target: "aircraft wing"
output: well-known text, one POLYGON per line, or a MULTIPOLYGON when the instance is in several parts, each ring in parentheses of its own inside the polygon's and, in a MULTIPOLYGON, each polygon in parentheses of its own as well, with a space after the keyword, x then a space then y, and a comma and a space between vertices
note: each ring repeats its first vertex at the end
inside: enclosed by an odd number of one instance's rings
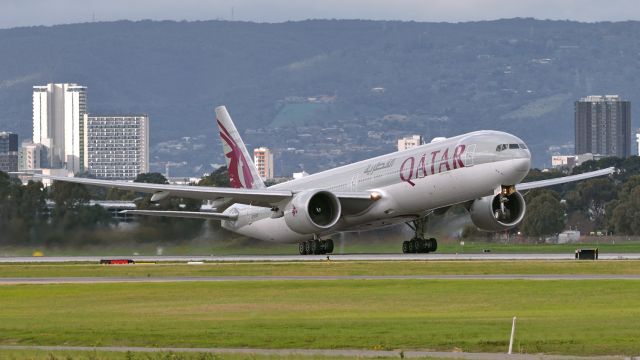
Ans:
MULTIPOLYGON (((261 206, 270 206, 291 198, 295 195, 295 191, 287 190, 253 189, 195 186, 129 182, 123 181, 104 180, 85 178, 42 175, 34 173, 33 178, 49 179, 56 181, 61 181, 108 188, 114 188, 125 190, 145 193, 158 194, 159 198, 171 196, 204 200, 208 200, 227 199, 232 202, 251 204, 261 206)), ((378 199, 370 192, 340 192, 335 194, 342 202, 357 203, 363 205, 367 205, 378 199)))
POLYGON ((229 215, 221 213, 217 213, 202 211, 171 211, 149 210, 124 210, 119 213, 126 214, 138 215, 153 216, 174 217, 181 218, 191 218, 211 220, 228 220, 233 221, 237 219, 237 215, 229 215))
POLYGON ((594 171, 580 174, 574 175, 551 179, 537 181, 518 184, 516 187, 519 190, 529 190, 538 188, 551 186, 571 182, 578 181, 595 177, 613 174, 615 171, 615 167, 610 167, 608 168, 594 171))
POLYGON ((274 204, 293 196, 292 191, 280 190, 256 189, 242 189, 218 187, 212 187, 181 185, 142 183, 122 181, 103 180, 86 178, 55 176, 42 175, 36 174, 34 178, 50 179, 50 180, 76 183, 85 185, 119 189, 152 194, 158 193, 164 195, 161 197, 172 196, 205 200, 213 200, 223 198, 231 198, 238 202, 260 204, 274 204))

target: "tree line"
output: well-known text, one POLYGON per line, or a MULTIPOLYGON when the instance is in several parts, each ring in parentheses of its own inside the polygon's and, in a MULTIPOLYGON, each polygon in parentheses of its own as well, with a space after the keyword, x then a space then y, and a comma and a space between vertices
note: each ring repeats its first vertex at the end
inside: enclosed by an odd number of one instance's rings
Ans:
MULTIPOLYGON (((24 186, 19 179, 10 177, 7 173, 0 171, 0 229, 0 245, 31 245, 36 246, 81 245, 89 243, 110 243, 130 239, 137 242, 154 241, 170 241, 176 239, 189 239, 198 235, 204 221, 197 219, 184 219, 160 217, 139 217, 137 226, 127 230, 115 229, 116 223, 109 212, 99 205, 91 205, 90 200, 121 200, 134 202, 138 209, 198 211, 202 202, 191 199, 169 198, 156 202, 151 202, 151 195, 115 189, 92 187, 66 182, 55 181, 48 189, 39 181, 30 181, 24 186)), ((223 167, 202 178, 196 185, 207 186, 229 186, 227 167, 223 167)), ((137 176, 135 182, 167 184, 167 180, 161 173, 144 173, 137 176)))
MULTIPOLYGON (((525 195, 527 203, 527 215, 517 229, 527 236, 537 237, 556 234, 566 229, 578 229, 583 234, 597 232, 610 234, 636 236, 640 234, 640 157, 634 156, 627 159, 615 158, 606 158, 595 161, 587 161, 573 169, 572 175, 612 167, 617 169, 616 174, 532 191, 525 195)), ((560 171, 543 172, 534 168, 524 181, 533 181, 569 175, 560 171)))
MULTIPOLYGON (((200 233, 204 220, 160 217, 139 217, 135 228, 125 231, 114 229, 115 223, 108 211, 97 205, 90 206, 90 200, 120 200, 133 201, 138 209, 199 211, 201 204, 197 199, 167 198, 157 202, 150 202, 151 195, 115 189, 107 189, 55 181, 51 187, 45 188, 41 182, 29 181, 26 185, 0 171, 0 225, 3 230, 0 234, 0 245, 37 245, 52 246, 66 244, 81 244, 119 239, 127 237, 137 242, 154 241, 172 241, 176 239, 191 239, 200 233), (52 201, 53 207, 47 205, 47 200, 52 201)), ((640 174, 640 156, 627 159, 607 158, 596 161, 588 161, 573 169, 572 175, 613 166, 619 170, 613 175, 531 191, 525 194, 527 213, 523 222, 514 230, 530 237, 540 237, 555 234, 569 228, 580 230, 583 234, 597 231, 622 235, 640 235, 640 174)), ((229 186, 227 167, 222 167, 201 179, 194 186, 229 186)), ((524 182, 569 175, 560 171, 541 171, 533 168, 524 182)), ((139 174, 135 181, 140 182, 167 184, 167 179, 160 173, 139 174)), ((211 226, 219 228, 219 223, 213 222, 211 226)))

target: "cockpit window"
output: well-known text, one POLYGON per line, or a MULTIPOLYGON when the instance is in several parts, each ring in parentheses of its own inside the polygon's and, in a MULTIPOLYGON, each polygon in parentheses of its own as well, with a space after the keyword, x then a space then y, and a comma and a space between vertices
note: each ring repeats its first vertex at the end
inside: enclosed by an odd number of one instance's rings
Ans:
POLYGON ((523 143, 519 143, 521 144, 503 144, 497 145, 496 150, 496 152, 498 152, 509 149, 527 149, 526 145, 523 143))

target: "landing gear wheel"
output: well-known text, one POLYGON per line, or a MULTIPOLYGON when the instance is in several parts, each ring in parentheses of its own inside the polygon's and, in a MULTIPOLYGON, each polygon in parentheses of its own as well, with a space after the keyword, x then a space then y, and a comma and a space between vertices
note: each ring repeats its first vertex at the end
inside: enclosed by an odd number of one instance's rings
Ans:
POLYGON ((315 254, 316 255, 321 254, 321 245, 319 240, 312 240, 311 243, 311 254, 315 254))
POLYGON ((428 251, 430 252, 434 252, 436 251, 438 246, 437 244, 437 240, 435 238, 431 238, 427 240, 428 244, 428 251))
POLYGON ((311 247, 311 241, 306 241, 304 242, 305 246, 305 251, 306 255, 309 255, 313 253, 311 247))
POLYGON ((413 221, 405 223, 414 231, 414 237, 410 240, 404 241, 402 245, 402 249, 403 253, 424 253, 435 252, 437 249, 437 242, 435 238, 424 239, 424 234, 426 233, 427 223, 427 216, 420 218, 413 221))
POLYGON ((306 249, 306 242, 299 242, 299 254, 301 255, 305 255, 307 254, 306 249))
POLYGON ((334 246, 332 239, 322 240, 322 245, 321 247, 323 251, 321 252, 324 254, 329 254, 333 252, 334 246))

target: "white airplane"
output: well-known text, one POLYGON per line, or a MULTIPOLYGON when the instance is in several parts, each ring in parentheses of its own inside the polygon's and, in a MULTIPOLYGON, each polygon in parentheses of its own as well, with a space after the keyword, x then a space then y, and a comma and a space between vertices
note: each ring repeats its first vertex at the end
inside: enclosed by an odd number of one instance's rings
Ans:
POLYGON ((214 201, 216 212, 133 210, 125 211, 132 214, 220 220, 225 229, 248 237, 275 242, 299 243, 299 254, 324 254, 333 252, 333 241, 328 237, 341 232, 369 230, 406 222, 415 232, 414 237, 401 245, 404 253, 434 252, 437 248, 437 240, 425 236, 427 219, 430 214, 447 209, 455 204, 463 204, 469 212, 474 225, 485 231, 502 231, 518 225, 524 218, 526 206, 524 198, 518 190, 528 190, 614 173, 612 168, 566 177, 520 184, 530 170, 530 153, 524 142, 514 135, 497 131, 477 131, 446 139, 438 138, 430 143, 406 150, 392 153, 267 187, 260 178, 243 142, 225 107, 221 106, 215 109, 232 188, 154 184, 67 177, 41 176, 49 179, 153 194, 152 201, 158 201, 168 196, 173 196, 214 201))

